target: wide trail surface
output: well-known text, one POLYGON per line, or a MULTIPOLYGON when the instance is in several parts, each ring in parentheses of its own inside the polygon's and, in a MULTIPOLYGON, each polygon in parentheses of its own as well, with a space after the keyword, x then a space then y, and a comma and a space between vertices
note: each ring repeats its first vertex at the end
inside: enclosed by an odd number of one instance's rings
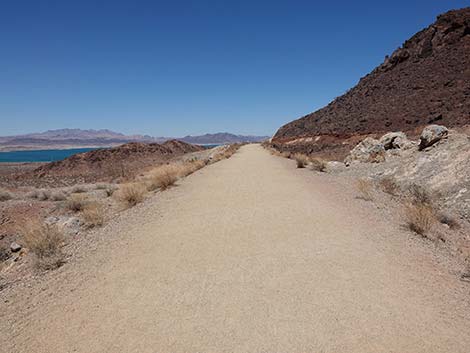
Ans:
POLYGON ((103 228, 109 244, 98 249, 94 256, 76 264, 67 264, 60 270, 67 283, 52 280, 43 284, 49 293, 32 309, 20 308, 25 313, 11 327, 1 323, 0 352, 82 353, 151 352, 211 353, 384 352, 470 352, 470 323, 468 309, 468 292, 456 276, 442 270, 422 243, 407 242, 402 230, 362 208, 366 202, 343 195, 334 183, 321 183, 312 171, 295 169, 292 161, 273 156, 257 145, 247 145, 229 159, 207 167, 185 179, 176 187, 155 196, 153 201, 140 206, 120 227, 103 228))

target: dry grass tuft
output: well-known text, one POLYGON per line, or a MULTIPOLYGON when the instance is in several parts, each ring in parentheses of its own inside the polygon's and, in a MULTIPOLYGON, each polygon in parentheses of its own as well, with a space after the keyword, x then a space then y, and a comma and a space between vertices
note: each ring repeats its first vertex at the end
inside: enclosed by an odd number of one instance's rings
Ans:
POLYGON ((71 211, 74 212, 78 212, 83 211, 83 210, 87 204, 89 202, 85 196, 86 195, 76 194, 75 194, 70 196, 66 203, 66 208, 71 211))
POLYGON ((400 188, 398 183, 394 177, 390 176, 385 176, 387 177, 382 178, 379 182, 380 189, 384 192, 390 195, 395 196, 399 193, 400 188))
POLYGON ((324 172, 326 171, 327 167, 327 161, 324 160, 320 158, 312 158, 310 161, 310 168, 315 171, 324 172))
POLYGON ((144 184, 140 183, 129 183, 127 184, 123 184, 117 192, 117 196, 120 201, 124 203, 128 207, 132 207, 143 201, 147 192, 147 189, 144 184))
POLYGON ((36 220, 25 223, 22 227, 20 231, 23 236, 24 244, 35 256, 36 260, 36 266, 41 269, 48 270, 60 267, 64 262, 64 256, 61 250, 61 246, 64 241, 63 235, 59 230, 57 226, 44 224, 36 220))
POLYGON ((176 165, 168 164, 169 165, 164 165, 157 168, 152 171, 147 178, 147 190, 152 191, 157 189, 164 190, 174 185, 178 179, 182 169, 176 165))
POLYGON ((299 153, 294 155, 294 158, 296 162, 297 168, 305 168, 308 164, 309 160, 308 156, 301 154, 300 155, 299 153))
POLYGON ((83 185, 75 185, 73 188, 72 186, 71 193, 79 194, 77 193, 83 193, 87 192, 87 187, 83 185))
POLYGON ((106 193, 107 197, 108 197, 112 196, 117 189, 117 186, 114 184, 109 184, 101 183, 96 185, 96 189, 99 190, 104 190, 106 193))
POLYGON ((7 201, 13 199, 13 194, 6 190, 0 189, 0 202, 7 201))
POLYGON ((373 183, 371 180, 365 179, 359 179, 357 182, 356 186, 359 193, 358 199, 359 198, 367 201, 371 201, 374 199, 373 194, 373 183))
POLYGON ((67 198, 65 194, 61 192, 52 192, 50 196, 50 200, 55 201, 65 201, 67 198))
POLYGON ((423 203, 421 204, 411 203, 405 206, 406 226, 412 231, 424 237, 427 237, 432 228, 436 221, 436 216, 434 210, 430 205, 423 203))
POLYGON ((203 160, 194 160, 190 161, 187 161, 180 165, 179 176, 181 177, 185 177, 189 175, 206 166, 206 162, 203 160))
POLYGON ((418 205, 426 204, 427 205, 432 205, 434 202, 434 195, 425 187, 421 185, 416 184, 412 184, 408 186, 407 191, 411 199, 411 202, 418 205))
POLYGON ((105 220, 105 211, 103 205, 97 202, 90 202, 85 206, 83 210, 82 215, 84 221, 88 227, 96 227, 101 226, 104 224, 105 220))

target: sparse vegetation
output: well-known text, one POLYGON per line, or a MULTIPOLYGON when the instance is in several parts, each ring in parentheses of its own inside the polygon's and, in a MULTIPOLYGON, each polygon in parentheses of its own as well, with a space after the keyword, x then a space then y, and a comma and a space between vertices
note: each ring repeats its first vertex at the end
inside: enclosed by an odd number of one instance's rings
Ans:
POLYGON ((407 191, 411 199, 411 202, 418 205, 422 205, 424 204, 428 205, 432 205, 434 200, 434 195, 425 187, 421 185, 415 184, 410 184, 407 189, 407 191))
POLYGON ((120 188, 117 193, 118 199, 122 202, 128 207, 132 207, 139 203, 143 201, 147 190, 144 184, 140 183, 129 183, 127 184, 123 184, 120 188))
POLYGON ((379 185, 381 190, 386 193, 390 195, 395 196, 399 193, 400 188, 398 183, 394 177, 390 176, 387 176, 381 179, 380 178, 379 185))
POLYGON ((67 198, 65 194, 61 192, 52 192, 50 196, 50 200, 55 201, 63 201, 67 198))
POLYGON ((157 168, 152 171, 147 178, 147 187, 148 191, 152 191, 157 189, 164 190, 175 184, 178 179, 178 175, 180 174, 180 169, 175 165, 168 164, 170 165, 164 165, 157 168))
POLYGON ((26 222, 19 231, 23 237, 24 245, 35 255, 36 261, 36 266, 41 269, 47 270, 54 269, 61 266, 64 262, 64 256, 61 250, 61 247, 64 240, 63 235, 56 225, 48 225, 35 220, 34 221, 26 222))
POLYGON ((71 211, 74 212, 78 212, 83 211, 88 202, 87 198, 83 195, 79 194, 75 194, 70 196, 66 203, 66 208, 71 211))
POLYGON ((184 177, 189 175, 202 168, 206 165, 206 162, 202 160, 190 160, 192 161, 187 161, 182 164, 181 164, 179 172, 179 177, 184 177))
POLYGON ((87 192, 87 188, 83 185, 75 185, 73 188, 72 186, 71 193, 75 193, 75 194, 79 193, 83 193, 87 192))
POLYGON ((310 168, 315 171, 324 172, 326 171, 327 165, 327 161, 324 160, 320 158, 312 158, 310 161, 310 168))
POLYGON ((371 180, 367 179, 359 179, 356 184, 357 189, 359 193, 358 199, 359 198, 368 201, 372 201, 374 197, 373 196, 373 183, 371 180))
POLYGON ((406 226, 412 231, 424 237, 428 237, 428 235, 432 228, 436 220, 436 216, 434 211, 432 207, 425 203, 418 204, 416 203, 409 203, 405 208, 406 226))
POLYGON ((1 189, 0 190, 0 202, 7 201, 11 199, 13 199, 13 195, 9 191, 1 189))
POLYGON ((295 153, 294 158, 296 162, 297 168, 305 168, 308 164, 309 161, 308 156, 301 154, 296 154, 295 153))
POLYGON ((96 202, 89 202, 84 208, 82 212, 82 216, 84 221, 88 227, 94 227, 101 226, 104 224, 105 220, 105 212, 103 207, 100 203, 96 202))
POLYGON ((114 184, 109 184, 101 183, 96 185, 96 189, 99 190, 104 190, 107 196, 108 197, 112 196, 117 189, 117 186, 114 184))

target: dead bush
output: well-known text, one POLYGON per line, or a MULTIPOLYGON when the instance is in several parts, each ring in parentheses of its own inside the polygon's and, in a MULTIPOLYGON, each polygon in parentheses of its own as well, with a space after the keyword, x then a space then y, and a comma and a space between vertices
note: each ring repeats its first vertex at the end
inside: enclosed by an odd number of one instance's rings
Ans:
POLYGON ((107 184, 101 183, 96 185, 96 189, 99 190, 104 190, 107 196, 108 197, 112 196, 115 191, 117 190, 117 186, 114 184, 107 184))
POLYGON ((307 165, 309 161, 308 157, 306 155, 300 154, 296 154, 295 153, 294 158, 296 162, 297 168, 305 168, 307 165))
POLYGON ((180 177, 184 177, 189 175, 202 168, 206 165, 206 162, 202 160, 194 160, 190 161, 187 161, 182 164, 179 171, 179 175, 180 177))
POLYGON ((405 208, 406 226, 412 231, 424 237, 428 237, 429 233, 436 221, 436 217, 435 213, 433 209, 430 205, 424 203, 420 204, 413 203, 409 203, 405 208))
POLYGON ((393 196, 396 196, 399 192, 400 187, 399 187, 398 183, 394 177, 390 176, 386 176, 379 181, 379 185, 381 190, 386 193, 393 196))
POLYGON ((88 227, 93 227, 102 226, 105 221, 105 211, 103 205, 97 202, 89 202, 84 208, 82 212, 82 216, 85 223, 88 227))
POLYGON ((118 199, 122 202, 128 207, 132 207, 144 200, 145 195, 147 190, 144 184, 138 183, 129 183, 127 184, 123 184, 120 188, 117 193, 118 199))
POLYGON ((78 212, 82 211, 85 207, 87 205, 88 201, 85 195, 78 194, 74 194, 69 197, 69 198, 66 203, 66 208, 71 211, 74 212, 78 212))
POLYGON ((411 199, 411 202, 416 204, 419 205, 425 204, 429 205, 433 205, 434 197, 430 191, 425 187, 421 185, 416 184, 412 184, 408 186, 407 191, 411 199))
POLYGON ((24 244, 34 255, 36 259, 36 266, 41 269, 47 270, 54 269, 61 266, 65 262, 61 248, 64 238, 57 226, 53 225, 49 225, 42 223, 37 220, 25 222, 20 231, 23 237, 24 244))
POLYGON ((315 171, 324 172, 326 171, 327 166, 327 162, 324 160, 320 158, 312 158, 310 161, 310 168, 315 171))
POLYGON ((71 193, 79 194, 77 193, 83 193, 87 192, 87 187, 83 185, 75 185, 73 188, 72 186, 71 193))
POLYGON ((61 192, 52 192, 50 196, 50 200, 55 201, 63 201, 67 198, 65 194, 61 192))
POLYGON ((13 199, 13 194, 6 190, 0 189, 0 202, 7 201, 11 199, 13 199))
POLYGON ((357 189, 359 193, 358 199, 359 198, 368 201, 372 201, 374 197, 373 196, 373 183, 371 180, 367 179, 359 179, 356 184, 357 189))
POLYGON ((157 168, 151 172, 147 178, 147 188, 150 192, 157 189, 164 190, 175 184, 178 179, 179 174, 180 176, 181 169, 175 165, 164 165, 157 168))

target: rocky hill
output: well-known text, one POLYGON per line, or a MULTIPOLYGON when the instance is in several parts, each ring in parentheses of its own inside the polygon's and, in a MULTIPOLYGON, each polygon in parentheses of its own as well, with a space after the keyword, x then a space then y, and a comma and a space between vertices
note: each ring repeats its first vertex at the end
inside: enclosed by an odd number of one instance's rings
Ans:
POLYGON ((130 178, 141 172, 145 168, 156 164, 163 163, 173 158, 181 156, 187 153, 195 152, 203 150, 203 147, 198 146, 175 140, 171 140, 162 144, 154 143, 139 143, 135 142, 108 149, 99 149, 83 153, 73 155, 63 160, 49 163, 43 165, 34 170, 18 176, 19 180, 34 180, 36 184, 66 185, 77 182, 90 182, 130 178))
POLYGON ((281 127, 273 138, 274 143, 281 148, 306 152, 338 152, 342 153, 357 142, 357 135, 377 134, 389 131, 403 131, 412 132, 419 127, 435 122, 451 127, 455 127, 470 124, 470 8, 458 9, 438 16, 436 22, 412 37, 369 74, 361 79, 355 87, 323 108, 281 127))

